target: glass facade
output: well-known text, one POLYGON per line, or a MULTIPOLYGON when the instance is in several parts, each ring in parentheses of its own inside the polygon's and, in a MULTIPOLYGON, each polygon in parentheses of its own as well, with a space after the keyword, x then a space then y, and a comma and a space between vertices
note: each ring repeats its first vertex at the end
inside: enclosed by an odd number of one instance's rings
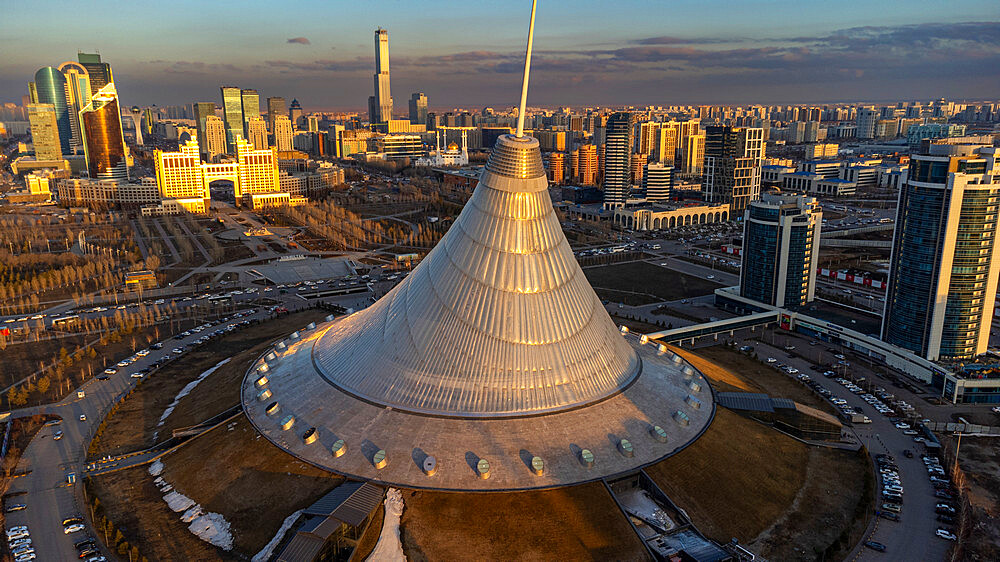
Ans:
POLYGON ((231 153, 235 153, 236 141, 236 135, 243 136, 243 112, 241 92, 240 88, 234 87, 222 87, 221 91, 223 103, 223 117, 226 128, 227 149, 231 153))
POLYGON ((71 143, 73 136, 70 113, 67 101, 65 76, 58 69, 51 67, 43 67, 37 71, 34 77, 35 90, 37 95, 37 103, 54 105, 58 133, 61 149, 64 154, 71 152, 71 143))
POLYGON ((811 300, 811 284, 814 264, 813 247, 815 243, 816 229, 821 216, 814 199, 810 198, 763 195, 761 201, 750 203, 744 228, 744 239, 740 286, 740 296, 760 302, 783 307, 796 307, 804 305, 811 300))
POLYGON ((604 208, 623 207, 628 196, 631 184, 630 173, 630 156, 633 143, 633 131, 634 117, 632 113, 620 112, 611 115, 608 119, 606 126, 604 149, 603 172, 604 208))
POLYGON ((92 98, 90 105, 81 112, 81 122, 83 126, 87 164, 90 177, 94 179, 114 175, 118 166, 126 160, 124 140, 122 131, 118 101, 112 85, 108 85, 92 98))

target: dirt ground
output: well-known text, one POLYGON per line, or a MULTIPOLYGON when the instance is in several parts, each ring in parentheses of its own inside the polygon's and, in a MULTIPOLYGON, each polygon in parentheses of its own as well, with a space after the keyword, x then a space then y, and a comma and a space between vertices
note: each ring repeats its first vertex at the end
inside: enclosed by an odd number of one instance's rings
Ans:
MULTIPOLYGON (((961 560, 974 561, 991 561, 1000 560, 1000 438, 986 438, 963 437, 960 450, 960 467, 965 473, 972 520, 970 536, 963 542, 964 550, 961 560)), ((956 439, 948 437, 942 441, 947 450, 954 451, 956 439)))
POLYGON ((0 352, 0 356, 4 360, 0 361, 0 383, 6 386, 40 369, 43 363, 48 364, 54 359, 58 358, 59 350, 65 347, 70 354, 78 347, 84 347, 87 342, 99 339, 95 334, 88 336, 70 336, 58 339, 10 344, 0 352))
POLYGON ((632 305, 663 301, 668 301, 708 294, 723 285, 695 276, 686 274, 641 261, 596 267, 589 267, 584 269, 586 276, 601 298, 632 305))
POLYGON ((313 321, 320 320, 329 313, 317 310, 306 310, 237 331, 192 350, 149 376, 105 421, 98 438, 92 443, 90 457, 122 454, 147 447, 170 436, 171 429, 193 425, 229 408, 239 402, 239 382, 251 362, 259 356, 271 342, 313 321), (231 358, 228 362, 200 383, 196 390, 181 400, 163 426, 157 427, 161 414, 184 386, 226 358, 231 358))
POLYGON ((492 494, 463 494, 423 491, 404 491, 405 506, 401 529, 404 551, 410 561, 457 560, 648 560, 646 551, 608 492, 600 482, 548 491, 492 494))
MULTIPOLYGON (((837 417, 837 413, 831 404, 814 393, 807 387, 795 379, 762 362, 725 345, 718 345, 689 351, 673 348, 710 378, 717 391, 741 391, 766 393, 774 397, 788 398, 837 417), (738 373, 742 382, 737 383, 733 373, 738 373)), ((807 373, 811 376, 823 376, 817 373, 807 373)))

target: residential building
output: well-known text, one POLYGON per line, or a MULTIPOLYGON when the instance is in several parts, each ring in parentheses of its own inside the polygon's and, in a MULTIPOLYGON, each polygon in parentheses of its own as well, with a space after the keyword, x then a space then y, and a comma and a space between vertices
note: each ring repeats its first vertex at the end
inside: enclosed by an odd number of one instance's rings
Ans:
POLYGON ((962 124, 930 123, 912 126, 906 131, 907 143, 911 151, 919 149, 923 139, 933 139, 951 137, 963 137, 966 133, 966 125, 962 124))
POLYGON ((411 124, 427 125, 428 99, 426 95, 422 92, 412 93, 409 103, 409 120, 411 124))
POLYGON ((685 174, 694 175, 702 175, 704 168, 704 156, 706 136, 702 133, 689 135, 684 139, 685 144, 684 149, 681 153, 681 169, 685 174))
POLYGON ((574 149, 571 153, 571 175, 573 181, 583 186, 592 186, 597 184, 599 169, 598 162, 597 147, 592 144, 586 144, 574 149))
POLYGON ((822 216, 822 211, 814 197, 762 194, 759 199, 749 203, 744 213, 744 230, 740 279, 740 296, 772 306, 793 307, 805 305, 814 299, 822 216))
POLYGON ((205 121, 205 139, 206 145, 203 152, 207 161, 214 161, 217 156, 226 154, 226 132, 225 125, 222 119, 214 115, 209 115, 205 121))
POLYGON ((247 127, 248 141, 258 150, 266 149, 270 147, 268 140, 268 132, 266 122, 259 116, 250 119, 247 123, 247 127))
POLYGON ((279 152, 284 151, 289 151, 293 149, 293 131, 291 121, 288 116, 284 114, 274 116, 273 127, 274 146, 279 152))
POLYGON ((879 118, 879 113, 876 109, 869 107, 858 108, 856 123, 856 137, 860 139, 872 139, 876 137, 876 132, 877 122, 879 118))
POLYGON ((987 351, 1000 271, 1000 262, 997 258, 997 242, 1000 237, 1000 185, 997 181, 999 149, 983 145, 932 143, 926 153, 911 156, 907 181, 900 190, 882 330, 883 340, 909 350, 929 360, 959 361, 972 358, 987 351))
POLYGON ((645 193, 647 201, 651 203, 659 203, 668 201, 671 195, 673 180, 673 167, 656 162, 646 163, 644 172, 642 176, 642 186, 645 193))
POLYGON ((634 118, 633 114, 626 112, 616 112, 609 117, 605 128, 604 155, 602 166, 602 170, 604 197, 604 209, 612 209, 618 207, 623 207, 629 194, 631 183, 630 179, 631 149, 633 145, 633 130, 634 118))
POLYGON ((760 196, 761 178, 761 160, 763 156, 763 129, 725 126, 708 126, 705 133, 705 147, 703 193, 705 201, 730 205, 733 217, 743 213, 751 201, 755 201, 760 196))
MULTIPOLYGON (((679 127, 665 123, 660 126, 657 135, 656 146, 653 155, 655 161, 673 167, 676 161, 678 142, 679 127)), ((698 158, 699 163, 702 158, 698 158)))
POLYGON ((565 180, 565 154, 562 152, 551 152, 546 155, 545 163, 550 184, 562 184, 565 180))
POLYGON ((641 154, 630 154, 630 170, 629 174, 630 178, 630 185, 637 186, 642 184, 644 166, 648 161, 647 155, 641 154))
POLYGON ((839 151, 839 144, 833 143, 818 143, 805 146, 805 159, 817 159, 836 158, 839 151))

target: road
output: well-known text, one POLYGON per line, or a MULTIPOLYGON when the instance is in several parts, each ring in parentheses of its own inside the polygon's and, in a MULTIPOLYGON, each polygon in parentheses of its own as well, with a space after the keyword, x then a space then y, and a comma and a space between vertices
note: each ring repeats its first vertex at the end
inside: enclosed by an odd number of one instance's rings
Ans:
MULTIPOLYGON (((161 341, 163 349, 155 350, 103 381, 92 378, 77 389, 85 392, 85 398, 77 399, 77 392, 58 403, 12 411, 12 417, 22 417, 41 412, 61 416, 63 421, 58 425, 41 429, 25 450, 18 465, 18 472, 31 472, 14 480, 9 492, 28 492, 23 496, 19 496, 16 502, 26 504, 28 509, 6 515, 7 528, 17 525, 28 525, 38 560, 77 560, 74 542, 93 532, 88 530, 68 536, 63 533, 62 520, 70 516, 83 515, 82 494, 78 486, 66 486, 68 474, 73 473, 82 478, 86 453, 85 449, 93 432, 110 406, 137 382, 128 375, 145 367, 182 344, 190 344, 203 334, 195 333, 179 341, 169 337, 161 341), (63 431, 61 440, 52 439, 55 431, 63 431), (81 415, 87 416, 85 421, 80 420, 81 415)), ((323 299, 346 307, 361 308, 367 304, 368 294, 356 294, 334 299, 323 299)), ((280 296, 288 304, 305 303, 292 294, 280 296)), ((259 308, 256 313, 240 319, 261 319, 268 315, 259 308)), ((240 320, 213 323, 209 331, 240 320)))

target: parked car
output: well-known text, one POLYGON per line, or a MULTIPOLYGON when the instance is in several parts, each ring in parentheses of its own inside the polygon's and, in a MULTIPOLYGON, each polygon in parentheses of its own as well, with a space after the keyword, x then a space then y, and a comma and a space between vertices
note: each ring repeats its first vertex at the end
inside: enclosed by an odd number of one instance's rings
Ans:
POLYGON ((935 535, 939 537, 944 539, 953 541, 957 540, 957 536, 949 530, 944 528, 940 528, 936 530, 935 535))

